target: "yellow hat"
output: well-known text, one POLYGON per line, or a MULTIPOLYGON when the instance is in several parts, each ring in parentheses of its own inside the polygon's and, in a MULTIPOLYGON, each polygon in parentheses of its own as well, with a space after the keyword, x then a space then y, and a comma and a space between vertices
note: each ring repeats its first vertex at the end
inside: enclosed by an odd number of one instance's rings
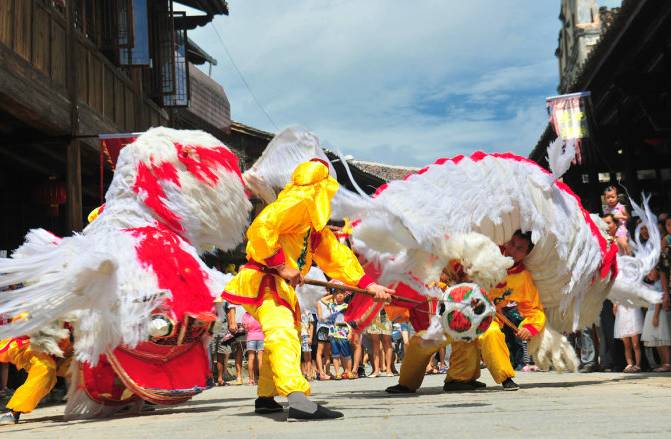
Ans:
POLYGON ((295 170, 292 175, 292 180, 282 191, 278 196, 278 199, 282 197, 298 197, 308 202, 308 211, 312 225, 317 231, 321 231, 326 225, 331 215, 331 200, 335 195, 339 187, 339 182, 329 175, 329 169, 324 161, 317 159, 300 164, 295 170))

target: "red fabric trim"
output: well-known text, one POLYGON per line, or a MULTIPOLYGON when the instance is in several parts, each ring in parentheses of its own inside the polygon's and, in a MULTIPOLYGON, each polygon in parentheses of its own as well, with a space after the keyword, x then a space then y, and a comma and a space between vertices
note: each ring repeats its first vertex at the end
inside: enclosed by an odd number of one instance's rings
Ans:
POLYGON ((0 349, 0 353, 4 353, 5 352, 10 348, 11 344, 15 342, 16 343, 18 348, 20 349, 30 344, 30 340, 28 336, 20 336, 22 337, 17 337, 10 339, 2 349, 0 349))
POLYGON ((321 232, 318 232, 314 229, 310 235, 310 246, 311 250, 315 251, 322 241, 322 237, 321 232))
MULTIPOLYGON (((273 298, 278 305, 283 306, 292 311, 294 318, 294 323, 299 324, 301 320, 301 314, 299 304, 294 307, 288 302, 280 296, 277 290, 275 274, 270 273, 266 273, 263 277, 259 286, 256 297, 241 296, 224 291, 221 293, 221 297, 227 301, 235 304, 260 306, 263 301, 266 288, 269 289, 273 298)), ((265 267, 255 261, 250 261, 242 267, 245 268, 263 272, 265 267)))
POLYGON ((366 289, 364 288, 366 288, 375 281, 372 277, 365 273, 364 274, 359 281, 357 285, 360 288, 366 289))
POLYGON ((521 263, 516 264, 507 270, 507 273, 510 274, 517 274, 522 272, 525 270, 525 266, 522 261, 521 263))
MULTIPOLYGON (((598 227, 592 220, 588 212, 584 208, 579 197, 564 183, 556 179, 553 184, 557 186, 561 191, 569 195, 575 199, 586 223, 589 227, 592 234, 597 240, 601 250, 602 260, 600 275, 603 280, 610 272, 614 278, 618 270, 616 257, 617 251, 616 243, 613 243, 609 246, 606 240, 602 235, 598 227)), ((470 156, 470 159, 475 162, 481 161, 487 157, 492 157, 529 164, 536 167, 548 176, 552 174, 537 163, 527 158, 510 153, 498 153, 488 154, 481 151, 477 151, 470 156)), ((415 173, 420 175, 428 171, 431 166, 442 165, 449 163, 457 164, 465 158, 462 154, 451 158, 441 158, 437 160, 432 164, 415 173)), ((387 188, 389 184, 384 184, 378 188, 373 197, 377 196, 387 188)), ((406 180, 411 178, 416 174, 410 174, 403 179, 406 180)))
POLYGON ((329 167, 327 162, 325 160, 318 158, 314 158, 310 159, 310 162, 318 162, 322 164, 328 168, 329 167))
POLYGON ((284 265, 284 264, 286 260, 284 252, 282 248, 279 248, 276 253, 270 257, 265 259, 264 261, 267 266, 272 268, 277 267, 284 265))
POLYGON ((537 328, 530 324, 525 324, 527 325, 522 326, 530 332, 532 336, 539 334, 539 330, 537 328))

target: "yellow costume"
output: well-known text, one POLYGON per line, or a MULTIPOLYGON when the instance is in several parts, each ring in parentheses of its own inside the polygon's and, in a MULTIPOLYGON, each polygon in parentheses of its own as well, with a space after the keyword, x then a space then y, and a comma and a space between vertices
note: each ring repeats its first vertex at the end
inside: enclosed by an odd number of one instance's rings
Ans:
MULTIPOLYGON (((423 341, 420 333, 411 338, 400 372, 399 384, 413 390, 418 389, 422 382, 426 368, 432 356, 441 348, 451 343, 452 353, 450 359, 450 364, 445 381, 471 382, 480 377, 480 360, 481 356, 497 384, 515 376, 510 360, 510 356, 501 327, 502 323, 495 319, 487 330, 475 341, 469 342, 448 340, 442 343, 423 341)), ((499 312, 510 302, 516 302, 519 312, 524 318, 518 327, 528 329, 534 336, 544 329, 545 316, 538 292, 528 271, 521 265, 510 270, 508 276, 490 292, 489 296, 499 312)))
MULTIPOLYGON (((479 361, 480 353, 495 382, 500 383, 516 375, 510 361, 510 354, 505 340, 505 336, 501 329, 502 323, 496 318, 485 333, 481 335, 475 343, 453 343, 447 381, 469 381, 477 379, 480 375, 479 361)), ((533 336, 542 331, 545 325, 546 318, 538 291, 529 272, 521 264, 509 271, 508 276, 490 292, 489 296, 499 312, 511 302, 516 302, 518 310, 523 319, 518 328, 527 328, 533 336)))
POLYGON ((248 262, 227 285, 222 297, 229 302, 240 304, 259 322, 264 333, 264 358, 258 385, 259 397, 285 396, 294 392, 309 394, 310 388, 300 369, 301 348, 299 335, 300 311, 295 291, 286 281, 277 275, 274 268, 284 265, 298 269, 303 276, 308 273, 313 261, 330 277, 340 280, 346 284, 364 288, 372 283, 349 248, 339 242, 326 225, 330 215, 330 202, 339 187, 337 181, 329 176, 328 166, 319 161, 309 161, 298 166, 292 176, 292 180, 271 204, 265 207, 253 222, 247 232, 248 241, 246 249, 248 262))
POLYGON ((63 361, 59 367, 54 357, 44 352, 36 351, 32 349, 28 338, 16 338, 0 341, 0 362, 12 362, 18 370, 23 369, 28 373, 26 381, 16 390, 6 407, 13 412, 30 413, 38 404, 55 386, 58 376, 63 376, 67 373, 69 361, 63 361))

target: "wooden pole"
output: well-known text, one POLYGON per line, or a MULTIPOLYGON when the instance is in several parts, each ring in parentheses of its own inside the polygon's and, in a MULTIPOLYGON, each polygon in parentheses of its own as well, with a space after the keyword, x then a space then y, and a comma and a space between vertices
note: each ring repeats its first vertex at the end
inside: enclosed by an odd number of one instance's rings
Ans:
POLYGON ((70 122, 70 139, 67 145, 66 177, 67 195, 67 233, 74 231, 81 231, 83 227, 82 202, 81 157, 81 143, 76 137, 79 131, 79 114, 77 89, 78 85, 77 69, 78 57, 75 23, 75 2, 67 2, 67 27, 66 31, 67 43, 67 63, 66 61, 68 95, 71 107, 70 122))
MULTIPOLYGON (((375 297, 375 294, 371 292, 361 288, 329 282, 318 280, 316 279, 304 278, 304 283, 306 284, 324 287, 342 291, 349 291, 370 296, 371 297, 375 297)), ((392 295, 394 301, 395 300, 410 303, 417 305, 421 305, 427 302, 418 301, 413 299, 392 295)))

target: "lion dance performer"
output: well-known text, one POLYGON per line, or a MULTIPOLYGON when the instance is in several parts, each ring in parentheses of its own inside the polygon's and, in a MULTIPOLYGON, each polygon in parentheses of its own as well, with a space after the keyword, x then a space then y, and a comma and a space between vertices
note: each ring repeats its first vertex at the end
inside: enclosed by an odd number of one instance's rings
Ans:
POLYGON ((247 232, 247 263, 226 287, 222 297, 229 302, 243 305, 248 312, 260 322, 264 335, 264 361, 260 374, 255 411, 259 413, 282 411, 282 406, 274 400, 275 395, 287 396, 289 403, 288 420, 332 419, 342 417, 342 413, 328 409, 309 400, 310 387, 300 370, 301 345, 297 330, 301 319, 300 308, 294 287, 302 283, 302 276, 307 274, 314 261, 329 276, 350 285, 364 288, 374 293, 379 300, 386 300, 393 291, 374 283, 365 273, 351 250, 339 241, 326 225, 331 213, 330 203, 340 185, 330 176, 328 165, 319 158, 298 165, 292 175, 291 181, 279 194, 276 200, 266 206, 253 222, 247 232))
POLYGON ((0 313, 14 317, 26 312, 28 316, 0 327, 0 337, 31 336, 51 323, 66 318, 73 323, 74 357, 65 418, 85 418, 109 415, 129 404, 139 409, 145 400, 161 406, 186 402, 207 387, 209 364, 204 342, 214 318, 213 301, 223 290, 228 278, 205 264, 198 255, 214 248, 231 249, 241 243, 251 207, 235 155, 217 139, 203 132, 155 128, 146 132, 121 150, 103 210, 80 234, 60 238, 42 229, 30 230, 23 245, 7 259, 0 259, 0 286, 22 284, 20 288, 0 294, 0 313))
MULTIPOLYGON (((0 416, 0 425, 17 424, 21 415, 33 411, 39 403, 55 386, 58 376, 67 377, 72 353, 72 349, 69 340, 69 329, 61 327, 48 327, 43 329, 31 339, 27 336, 16 337, 0 341, 0 362, 13 363, 17 369, 26 371, 28 375, 25 382, 17 389, 6 406, 7 411, 0 416)), ((15 318, 19 319, 28 317, 25 313, 15 318)))

